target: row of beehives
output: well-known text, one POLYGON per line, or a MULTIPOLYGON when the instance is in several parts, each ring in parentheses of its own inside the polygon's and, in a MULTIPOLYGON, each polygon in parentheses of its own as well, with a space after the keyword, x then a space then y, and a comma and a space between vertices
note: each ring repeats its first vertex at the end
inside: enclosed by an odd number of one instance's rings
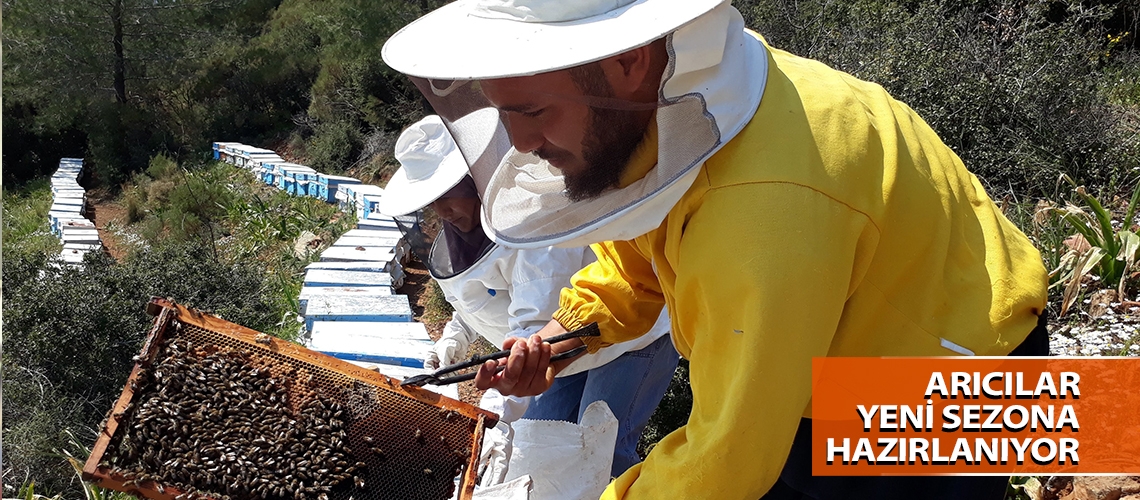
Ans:
MULTIPOLYGON (((357 225, 322 252, 318 261, 307 266, 302 290, 299 297, 300 314, 304 317, 308 347, 400 379, 423 372, 424 354, 431 343, 424 324, 414 322, 408 296, 394 293, 404 280, 403 266, 409 256, 409 248, 394 220, 375 212, 376 205, 383 194, 383 188, 362 183, 355 178, 323 174, 309 167, 285 161, 273 151, 241 144, 220 142, 214 144, 214 158, 249 170, 262 181, 297 196, 310 196, 338 205, 344 213, 354 215, 357 225)), ((453 385, 448 392, 457 397, 453 385)))
POLYGON ((84 188, 77 182, 83 171, 83 158, 61 158, 59 167, 51 178, 53 200, 49 212, 49 220, 52 233, 61 239, 63 246, 60 257, 64 263, 75 265, 81 264, 87 252, 102 250, 102 244, 94 223, 86 218, 86 197, 84 188))

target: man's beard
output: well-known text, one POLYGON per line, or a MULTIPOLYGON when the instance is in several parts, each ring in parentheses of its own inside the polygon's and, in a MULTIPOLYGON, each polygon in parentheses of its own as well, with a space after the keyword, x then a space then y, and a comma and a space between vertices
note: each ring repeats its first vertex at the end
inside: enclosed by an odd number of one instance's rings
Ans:
POLYGON ((626 169, 629 161, 644 136, 645 126, 638 120, 635 111, 592 107, 590 111, 590 121, 587 134, 583 142, 583 160, 585 165, 581 172, 573 174, 564 171, 564 181, 567 195, 570 200, 576 202, 594 198, 600 195, 606 190, 617 185, 626 169))
MULTIPOLYGON (((638 112, 633 110, 596 107, 590 107, 586 134, 582 145, 583 169, 575 174, 563 171, 566 194, 569 199, 575 202, 597 197, 606 190, 617 185, 629 161, 644 135, 646 126, 638 117, 638 112)), ((608 98, 614 97, 614 91, 598 63, 592 63, 568 69, 572 79, 584 95, 608 98)))

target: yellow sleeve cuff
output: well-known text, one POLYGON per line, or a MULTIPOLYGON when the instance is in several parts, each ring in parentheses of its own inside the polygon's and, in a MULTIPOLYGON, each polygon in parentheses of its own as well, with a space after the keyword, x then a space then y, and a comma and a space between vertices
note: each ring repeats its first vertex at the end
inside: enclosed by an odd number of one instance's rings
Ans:
MULTIPOLYGON (((573 331, 584 327, 587 323, 576 317, 572 311, 563 308, 556 311, 552 318, 569 331, 573 331)), ((613 344, 603 341, 598 337, 586 337, 582 339, 587 348, 587 351, 592 354, 603 348, 613 344)))

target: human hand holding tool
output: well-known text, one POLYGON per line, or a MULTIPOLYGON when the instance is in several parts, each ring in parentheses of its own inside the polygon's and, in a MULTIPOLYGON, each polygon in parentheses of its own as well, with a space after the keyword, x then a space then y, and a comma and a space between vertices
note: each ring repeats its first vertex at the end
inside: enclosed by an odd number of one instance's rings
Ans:
POLYGON ((433 373, 410 377, 402 382, 401 386, 444 385, 474 379, 487 372, 486 378, 489 382, 499 371, 505 371, 504 375, 495 380, 517 380, 519 371, 527 364, 533 363, 528 373, 545 373, 550 364, 570 359, 585 352, 586 348, 580 337, 601 336, 596 323, 591 323, 583 328, 570 332, 545 336, 545 341, 541 335, 549 330, 550 324, 528 339, 510 338, 503 344, 507 349, 484 356, 476 356, 467 361, 443 368, 433 373), (461 375, 445 377, 443 375, 479 365, 479 371, 461 375), (551 355, 552 345, 561 343, 557 354, 551 355), (534 351, 527 360, 524 350, 534 351), (511 366, 518 366, 513 373, 511 366))
POLYGON ((531 396, 540 394, 550 387, 556 374, 572 362, 572 358, 584 352, 586 347, 580 337, 589 336, 601 336, 595 322, 574 332, 592 329, 596 332, 589 335, 581 335, 556 345, 549 341, 562 338, 567 330, 556 321, 552 320, 537 333, 529 338, 512 338, 504 342, 504 347, 511 350, 508 358, 483 363, 475 377, 476 386, 481 389, 495 388, 504 395, 519 396, 531 396))

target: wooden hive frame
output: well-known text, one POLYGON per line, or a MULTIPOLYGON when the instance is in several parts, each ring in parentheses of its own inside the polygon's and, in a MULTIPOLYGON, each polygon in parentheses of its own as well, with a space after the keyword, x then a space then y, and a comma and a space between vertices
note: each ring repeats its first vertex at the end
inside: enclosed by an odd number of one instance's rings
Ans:
POLYGON ((420 402, 443 411, 450 411, 474 421, 474 430, 471 434, 470 453, 466 460, 459 486, 458 499, 468 500, 472 497, 476 479, 478 461, 484 430, 497 424, 499 415, 418 387, 401 387, 399 381, 381 374, 277 338, 264 339, 264 334, 198 311, 184 307, 169 300, 153 298, 147 307, 148 313, 155 316, 155 320, 121 394, 100 432, 82 473, 83 479, 104 488, 128 492, 151 499, 172 500, 183 492, 171 487, 160 487, 151 481, 131 485, 123 475, 112 469, 100 465, 120 424, 120 418, 134 398, 136 392, 131 388, 139 378, 139 371, 152 360, 164 341, 167 328, 176 320, 184 324, 223 335, 252 350, 264 349, 293 360, 310 364, 399 397, 420 402))

